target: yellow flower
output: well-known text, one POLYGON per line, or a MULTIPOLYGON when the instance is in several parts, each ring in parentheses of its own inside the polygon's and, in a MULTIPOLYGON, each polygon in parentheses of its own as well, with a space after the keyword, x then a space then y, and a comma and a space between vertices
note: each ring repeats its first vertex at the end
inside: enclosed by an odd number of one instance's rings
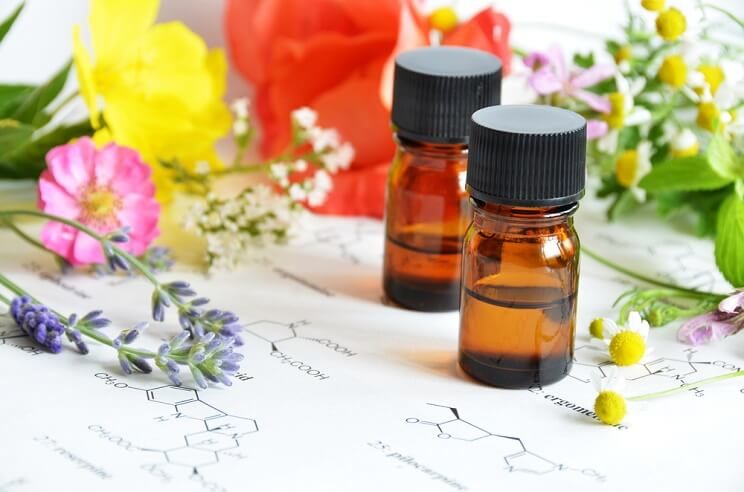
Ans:
POLYGON ((671 86, 677 88, 681 87, 685 82, 687 78, 687 67, 683 58, 679 55, 672 55, 665 57, 658 73, 659 79, 671 86))
POLYGON ((615 173, 618 183, 632 191, 639 201, 643 201, 645 197, 644 191, 636 186, 644 176, 650 172, 652 166, 650 161, 651 149, 651 143, 643 140, 636 149, 631 149, 623 151, 619 156, 616 162, 615 173))
POLYGON ((659 11, 663 9, 665 5, 665 0, 641 0, 641 4, 643 8, 649 11, 659 11))
POLYGON ((625 95, 621 92, 615 92, 608 95, 608 97, 611 107, 610 112, 602 115, 603 119, 607 122, 610 127, 614 129, 618 129, 622 128, 624 124, 626 103, 625 102, 625 95))
POLYGON ((597 376, 593 376, 593 383, 598 394, 595 400, 594 408, 594 412, 598 419, 602 422, 609 425, 617 425, 621 423, 627 414, 628 410, 626 401, 623 395, 625 381, 615 367, 604 380, 600 380, 597 376))
POLYGON ((605 318, 595 318, 590 324, 589 330, 591 335, 596 338, 600 339, 604 339, 604 327, 606 323, 613 323, 612 320, 605 318))
POLYGON ((429 20, 432 27, 444 33, 451 31, 458 25, 459 20, 456 12, 454 8, 450 6, 443 6, 434 10, 430 15, 429 20))
POLYGON ((715 94, 721 84, 725 78, 724 72, 720 66, 712 65, 702 65, 697 69, 703 76, 705 81, 709 85, 711 94, 715 94))
POLYGON ((630 60, 632 57, 632 48, 628 45, 624 45, 616 50, 614 54, 614 59, 617 64, 621 63, 621 62, 630 60))
POLYGON ((719 119, 721 113, 715 102, 711 101, 701 102, 698 107, 698 112, 696 122, 699 127, 712 132, 715 124, 719 119))
POLYGON ((671 155, 678 158, 698 155, 699 149, 699 142, 697 136, 690 129, 685 128, 673 137, 670 143, 671 155))
POLYGON ((94 61, 82 42, 79 25, 73 29, 74 59, 82 96, 88 108, 92 124, 97 128, 100 124, 99 103, 103 101, 102 113, 107 127, 94 138, 98 142, 112 141, 135 148, 153 168, 159 199, 167 202, 174 184, 167 174, 158 164, 160 160, 178 160, 181 165, 193 169, 197 162, 206 161, 215 166, 221 165, 214 150, 215 142, 229 131, 231 115, 222 100, 225 91, 226 63, 222 50, 209 51, 202 39, 179 22, 153 24, 159 7, 159 0, 92 0, 89 21, 94 61))
POLYGON ((607 346, 610 359, 618 366, 630 366, 639 363, 650 351, 646 344, 648 333, 650 328, 648 322, 642 319, 639 313, 635 312, 631 312, 629 316, 627 327, 620 327, 610 320, 606 320, 604 328, 605 342, 607 346))
POLYGON ((656 21, 656 29, 659 35, 666 41, 674 41, 686 31, 686 19, 683 13, 679 10, 675 8, 670 8, 658 14, 656 21))

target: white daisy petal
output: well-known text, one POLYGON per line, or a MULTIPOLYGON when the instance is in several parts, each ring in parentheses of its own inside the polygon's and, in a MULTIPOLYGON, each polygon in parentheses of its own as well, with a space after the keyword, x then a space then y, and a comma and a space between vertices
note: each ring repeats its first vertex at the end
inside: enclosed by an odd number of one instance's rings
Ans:
POLYGON ((611 319, 607 318, 603 318, 604 325, 603 326, 603 330, 604 340, 608 341, 622 329, 611 319))

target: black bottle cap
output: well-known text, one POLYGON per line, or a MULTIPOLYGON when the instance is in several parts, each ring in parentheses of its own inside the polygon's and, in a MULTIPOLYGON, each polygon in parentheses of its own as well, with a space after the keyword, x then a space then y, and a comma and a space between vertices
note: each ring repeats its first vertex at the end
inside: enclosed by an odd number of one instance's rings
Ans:
POLYGON ((538 105, 506 105, 484 108, 472 114, 472 126, 466 183, 470 196, 483 201, 511 205, 536 206, 559 206, 577 202, 584 192, 586 167, 586 119, 571 111, 555 107, 538 105))
POLYGON ((500 60, 490 53, 470 48, 444 46, 413 49, 402 53, 396 57, 395 66, 392 111, 392 122, 398 135, 412 139, 446 143, 467 142, 470 132, 470 116, 478 109, 500 103, 502 65, 500 60))

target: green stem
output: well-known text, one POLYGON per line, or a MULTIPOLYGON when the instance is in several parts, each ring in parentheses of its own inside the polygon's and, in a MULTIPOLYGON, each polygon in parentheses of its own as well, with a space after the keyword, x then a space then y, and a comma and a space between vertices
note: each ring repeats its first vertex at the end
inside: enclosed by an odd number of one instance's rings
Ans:
POLYGON ((732 13, 727 10, 715 5, 709 4, 702 4, 701 6, 704 8, 708 8, 719 12, 723 14, 728 17, 741 27, 744 28, 744 20, 739 18, 732 13))
POLYGON ((717 382, 742 376, 744 376, 744 370, 739 370, 734 372, 709 378, 698 381, 694 383, 687 383, 673 389, 642 395, 626 398, 630 401, 642 401, 667 396, 686 391, 690 388, 693 388, 710 384, 717 382))
POLYGON ((61 258, 55 253, 47 248, 39 241, 26 233, 21 229, 12 221, 6 218, 2 219, 3 224, 7 226, 10 229, 23 240, 29 244, 44 251, 48 253, 54 254, 56 257, 61 258))
POLYGON ((663 288, 673 290, 677 293, 686 293, 698 297, 710 298, 715 297, 725 297, 725 294, 711 293, 683 287, 676 285, 664 282, 651 278, 628 269, 603 257, 597 253, 582 245, 582 252, 602 264, 623 274, 640 281, 663 288))
POLYGON ((234 165, 230 167, 219 170, 213 171, 210 173, 214 176, 220 176, 233 174, 248 173, 259 172, 267 170, 273 162, 268 163, 249 164, 243 165, 234 165))

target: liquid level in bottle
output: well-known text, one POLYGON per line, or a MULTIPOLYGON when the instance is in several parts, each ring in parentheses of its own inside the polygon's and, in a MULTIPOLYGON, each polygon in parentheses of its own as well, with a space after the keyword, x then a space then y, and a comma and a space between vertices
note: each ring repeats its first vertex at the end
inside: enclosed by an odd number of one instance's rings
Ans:
POLYGON ((516 287, 487 285, 479 286, 476 290, 464 289, 462 299, 459 361, 462 368, 473 377, 491 385, 508 388, 526 388, 537 384, 542 385, 553 383, 568 375, 572 366, 575 311, 575 295, 566 295, 563 290, 553 287, 516 287))
POLYGON ((462 238, 458 236, 448 236, 413 234, 407 234, 394 238, 390 235, 386 236, 385 255, 384 290, 389 299, 404 307, 416 310, 432 312, 458 310, 460 298, 460 271, 462 238))

